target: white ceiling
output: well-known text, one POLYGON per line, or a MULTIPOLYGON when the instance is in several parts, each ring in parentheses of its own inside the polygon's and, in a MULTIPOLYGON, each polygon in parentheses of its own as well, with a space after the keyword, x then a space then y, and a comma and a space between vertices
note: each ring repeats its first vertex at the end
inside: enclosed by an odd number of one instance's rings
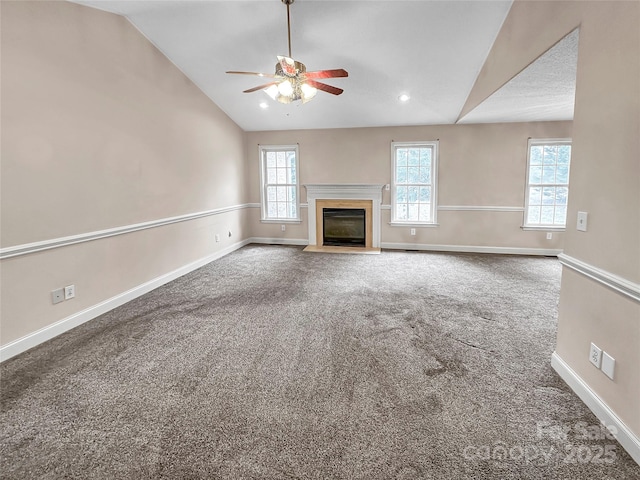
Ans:
MULTIPOLYGON (((210 0, 198 1, 176 0, 74 0, 79 3, 125 16, 206 94, 242 128, 246 131, 442 124, 455 123, 510 8, 512 0, 383 1, 379 0, 297 0, 291 7, 292 57, 306 64, 308 71, 344 67, 349 73, 349 78, 329 79, 325 82, 346 90, 341 96, 320 92, 310 103, 283 105, 275 102, 261 91, 244 95, 243 90, 265 83, 261 77, 224 74, 227 69, 273 73, 277 55, 287 55, 286 7, 278 0, 210 0), (405 93, 411 97, 407 103, 399 102, 398 96, 405 93), (269 105, 265 110, 258 105, 263 101, 269 105)), ((561 120, 572 118, 577 49, 570 46, 556 51, 553 61, 539 65, 532 75, 509 83, 506 100, 497 93, 461 120, 468 124, 500 121, 561 120), (562 68, 553 85, 549 84, 548 70, 571 64, 574 68, 562 68)))

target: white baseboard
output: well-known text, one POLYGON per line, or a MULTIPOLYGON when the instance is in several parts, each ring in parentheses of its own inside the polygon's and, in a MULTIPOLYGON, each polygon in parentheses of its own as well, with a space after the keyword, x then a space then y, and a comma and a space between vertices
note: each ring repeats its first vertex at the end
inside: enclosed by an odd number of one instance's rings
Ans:
POLYGON ((124 292, 74 314, 46 327, 0 347, 0 363, 76 327, 134 299, 148 292, 224 256, 250 243, 248 239, 229 246, 212 254, 144 283, 124 292))
POLYGON ((551 360, 551 366, 603 424, 614 426, 617 432, 615 436, 618 441, 634 460, 636 463, 640 464, 640 438, 630 430, 607 404, 601 399, 596 394, 582 378, 578 376, 576 372, 554 351, 551 360))
POLYGON ((299 239, 279 238, 257 237, 251 237, 248 243, 266 244, 289 245, 308 245, 308 239, 299 239))
POLYGON ((381 248, 386 249, 414 250, 450 252, 465 253, 482 253, 503 254, 526 255, 549 256, 557 256, 563 252, 559 249, 523 248, 521 247, 505 247, 483 246, 449 245, 415 244, 413 243, 397 243, 381 242, 381 248))

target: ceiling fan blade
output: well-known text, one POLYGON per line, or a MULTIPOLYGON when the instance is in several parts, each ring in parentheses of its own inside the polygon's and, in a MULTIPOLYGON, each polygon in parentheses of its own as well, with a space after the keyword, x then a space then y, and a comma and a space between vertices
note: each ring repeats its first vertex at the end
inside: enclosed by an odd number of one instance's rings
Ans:
POLYGON ((330 70, 325 70, 310 72, 305 72, 306 78, 314 79, 331 78, 348 77, 348 72, 343 69, 334 69, 330 70))
POLYGON ((254 72, 234 71, 228 71, 224 73, 231 74, 235 74, 250 75, 264 77, 270 78, 274 78, 277 76, 273 74, 269 74, 254 72))
POLYGON ((273 85, 277 85, 277 82, 273 82, 266 84, 262 85, 243 91, 243 93, 250 93, 267 88, 273 85))
POLYGON ((313 80, 307 80, 305 83, 319 90, 320 90, 336 95, 340 95, 345 90, 335 87, 319 82, 317 82, 313 80))
POLYGON ((283 56, 277 56, 279 62, 281 66, 283 73, 289 76, 296 76, 296 71, 295 62, 292 58, 283 56))

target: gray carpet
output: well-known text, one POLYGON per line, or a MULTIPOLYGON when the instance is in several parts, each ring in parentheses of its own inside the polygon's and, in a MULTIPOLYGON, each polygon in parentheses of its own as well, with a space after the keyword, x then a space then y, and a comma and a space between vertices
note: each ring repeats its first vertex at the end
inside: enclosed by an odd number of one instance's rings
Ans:
POLYGON ((197 479, 459 479, 472 478, 539 479, 638 479, 640 469, 614 440, 595 434, 599 422, 549 367, 554 346, 561 267, 556 259, 485 255, 421 253, 384 251, 381 255, 341 255, 302 253, 301 248, 250 245, 1 365, 0 460, 4 479, 197 479))

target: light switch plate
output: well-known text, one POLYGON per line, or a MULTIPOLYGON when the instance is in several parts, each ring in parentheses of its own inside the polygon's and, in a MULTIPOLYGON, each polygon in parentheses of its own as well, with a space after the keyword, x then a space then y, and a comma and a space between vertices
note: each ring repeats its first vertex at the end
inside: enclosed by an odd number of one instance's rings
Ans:
POLYGON ((588 213, 586 212, 578 212, 577 219, 577 230, 586 232, 587 230, 588 213))
POLYGON ((64 301, 64 290, 62 287, 51 292, 52 294, 52 303, 55 304, 59 303, 63 301, 64 301))
POLYGON ((615 359, 605 352, 602 352, 602 359, 601 368, 602 372, 606 374, 610 379, 614 380, 615 363, 615 359))

